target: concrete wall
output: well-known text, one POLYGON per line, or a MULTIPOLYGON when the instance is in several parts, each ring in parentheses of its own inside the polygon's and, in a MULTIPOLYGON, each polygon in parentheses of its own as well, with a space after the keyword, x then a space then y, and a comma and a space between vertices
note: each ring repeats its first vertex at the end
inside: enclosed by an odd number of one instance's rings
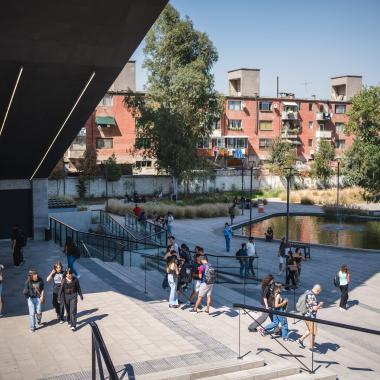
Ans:
POLYGON ((33 234, 34 240, 43 240, 45 236, 45 230, 48 226, 48 179, 34 179, 32 182, 32 196, 33 218, 33 234))
POLYGON ((84 232, 88 231, 91 226, 92 211, 74 211, 72 212, 49 213, 49 216, 53 217, 62 222, 80 231, 84 231, 84 232))
MULTIPOLYGON (((160 193, 161 191, 165 194, 170 194, 172 190, 172 181, 170 176, 144 176, 123 176, 118 182, 108 182, 108 194, 110 197, 115 196, 123 197, 126 193, 131 194, 136 191, 139 194, 152 195, 160 193)), ((190 192, 198 192, 213 191, 217 189, 221 191, 233 190, 237 190, 241 189, 241 171, 223 171, 212 180, 204 181, 193 181, 189 187, 190 192)), ((78 197, 76 186, 79 180, 73 177, 69 177, 64 180, 49 180, 49 196, 61 196, 78 197)), ((279 177, 268 175, 261 178, 253 180, 253 188, 284 188, 284 185, 279 177)), ((89 182, 87 195, 95 197, 104 197, 106 193, 106 185, 104 179, 99 178, 89 182)), ((249 190, 250 184, 250 177, 247 169, 244 178, 244 188, 249 190)), ((184 192, 184 186, 179 187, 180 192, 184 192)))

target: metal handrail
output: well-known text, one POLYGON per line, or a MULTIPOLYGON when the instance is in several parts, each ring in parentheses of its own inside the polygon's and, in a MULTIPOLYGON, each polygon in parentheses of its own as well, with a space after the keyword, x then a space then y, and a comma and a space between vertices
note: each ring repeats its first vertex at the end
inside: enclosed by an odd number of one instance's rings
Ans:
MULTIPOLYGON (((233 308, 239 308, 239 354, 238 358, 241 359, 241 338, 240 327, 241 323, 240 310, 242 310, 253 320, 261 327, 264 327, 262 323, 252 316, 249 312, 250 311, 265 313, 269 314, 270 313, 281 316, 301 320, 342 328, 357 331, 374 335, 380 335, 380 330, 376 330, 332 321, 316 318, 307 317, 303 315, 272 309, 237 303, 233 303, 233 308)), ((283 344, 280 341, 272 332, 268 332, 272 338, 303 366, 305 370, 312 374, 316 372, 316 369, 314 367, 314 349, 312 349, 311 354, 311 369, 304 363, 295 355, 283 344)), ((314 334, 313 330, 310 334, 314 334)))
POLYGON ((106 366, 108 373, 107 379, 114 380, 119 380, 118 376, 111 358, 102 336, 96 322, 90 322, 90 326, 92 331, 92 343, 91 347, 92 355, 92 380, 96 380, 97 370, 96 372, 96 367, 98 367, 99 375, 101 380, 105 380, 106 379, 103 368, 101 357, 102 357, 106 366))

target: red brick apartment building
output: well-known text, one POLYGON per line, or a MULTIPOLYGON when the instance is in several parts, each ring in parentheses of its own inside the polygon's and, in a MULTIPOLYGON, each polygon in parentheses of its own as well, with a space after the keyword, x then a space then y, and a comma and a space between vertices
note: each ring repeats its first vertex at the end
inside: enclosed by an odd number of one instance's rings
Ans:
MULTIPOLYGON (((309 99, 300 99, 289 93, 282 93, 277 97, 260 97, 260 69, 239 69, 228 72, 228 93, 226 97, 224 114, 219 122, 214 125, 210 138, 200 140, 197 146, 199 154, 214 157, 215 161, 230 165, 240 165, 240 160, 233 159, 236 153, 248 158, 248 162, 261 164, 268 160, 272 141, 279 136, 291 143, 295 150, 299 163, 305 163, 312 161, 320 140, 327 139, 335 146, 337 157, 341 156, 343 151, 351 145, 353 137, 344 134, 344 124, 348 122, 347 112, 350 108, 350 100, 362 87, 362 76, 344 76, 331 78, 331 88, 330 99, 326 100, 313 97, 309 99)), ((86 123, 86 124, 65 155, 66 162, 74 169, 77 162, 82 156, 87 144, 97 148, 99 162, 105 160, 114 152, 119 163, 129 163, 135 165, 136 173, 148 174, 155 173, 154 164, 151 159, 146 159, 140 154, 132 153, 136 137, 135 120, 129 111, 124 107, 123 100, 126 92, 135 91, 135 62, 129 62, 86 123)))

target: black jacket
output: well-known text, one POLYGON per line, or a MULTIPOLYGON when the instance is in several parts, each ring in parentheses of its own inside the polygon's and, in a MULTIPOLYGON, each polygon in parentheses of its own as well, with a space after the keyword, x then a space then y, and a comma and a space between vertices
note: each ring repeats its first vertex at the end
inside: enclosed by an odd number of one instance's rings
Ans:
POLYGON ((38 276, 38 277, 37 281, 32 281, 28 279, 25 283, 25 284, 23 292, 26 298, 32 297, 30 298, 37 298, 41 297, 42 292, 44 289, 44 283, 41 277, 38 276))

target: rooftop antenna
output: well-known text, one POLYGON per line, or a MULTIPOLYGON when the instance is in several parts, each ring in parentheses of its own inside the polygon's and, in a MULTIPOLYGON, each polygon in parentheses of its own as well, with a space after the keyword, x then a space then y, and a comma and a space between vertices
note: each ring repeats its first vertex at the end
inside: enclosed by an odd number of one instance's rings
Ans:
POLYGON ((307 86, 312 83, 310 82, 308 82, 305 80, 306 81, 301 84, 304 85, 305 89, 305 92, 307 96, 308 94, 308 90, 307 86))

